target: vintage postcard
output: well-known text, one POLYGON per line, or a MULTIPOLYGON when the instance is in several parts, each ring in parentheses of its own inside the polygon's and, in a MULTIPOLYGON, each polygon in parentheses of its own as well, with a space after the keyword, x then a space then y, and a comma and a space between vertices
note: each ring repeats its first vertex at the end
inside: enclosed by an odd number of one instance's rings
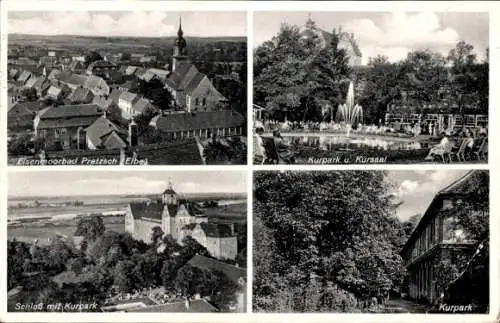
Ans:
POLYGON ((8 12, 8 164, 19 166, 54 165, 64 166, 79 165, 171 165, 247 164, 246 124, 246 77, 247 71, 246 12, 147 12, 135 11, 97 12, 91 11, 49 12, 13 12, 8 12))
POLYGON ((254 162, 258 164, 331 164, 442 163, 486 163, 488 154, 489 50, 489 13, 439 12, 254 12, 254 73, 253 78, 254 162))

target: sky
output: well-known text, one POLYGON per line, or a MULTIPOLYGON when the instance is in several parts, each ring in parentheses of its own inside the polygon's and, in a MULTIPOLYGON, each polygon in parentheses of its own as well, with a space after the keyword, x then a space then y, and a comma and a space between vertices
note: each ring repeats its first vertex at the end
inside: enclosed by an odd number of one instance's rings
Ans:
POLYGON ((155 37, 163 37, 176 35, 178 29, 179 17, 182 17, 182 24, 185 36, 207 37, 212 36, 246 36, 246 12, 174 12, 156 11, 152 12, 130 11, 46 11, 42 12, 27 11, 23 12, 8 12, 8 33, 48 35, 57 35, 112 36, 155 37))
POLYGON ((329 32, 341 25, 343 30, 354 34, 363 55, 362 63, 366 64, 369 58, 380 54, 388 56, 390 61, 400 61, 411 50, 428 48, 428 49, 446 54, 455 46, 458 41, 463 40, 473 45, 479 58, 484 58, 486 49, 489 45, 489 21, 487 13, 476 13, 454 12, 441 13, 427 12, 315 12, 254 12, 254 48, 278 34, 282 22, 298 26, 304 26, 309 14, 319 28, 329 32))
POLYGON ((426 210, 437 192, 446 187, 468 172, 468 170, 434 170, 412 171, 396 171, 388 171, 389 180, 395 185, 395 194, 398 199, 403 202, 397 211, 397 215, 401 220, 405 220, 417 213, 423 214, 426 210))
POLYGON ((157 194, 166 189, 170 178, 175 190, 179 193, 219 193, 223 192, 234 193, 247 192, 247 173, 243 171, 227 171, 222 172, 218 171, 178 171, 174 172, 160 171, 64 171, 10 172, 8 176, 8 196, 62 196, 85 195, 149 194, 157 194))

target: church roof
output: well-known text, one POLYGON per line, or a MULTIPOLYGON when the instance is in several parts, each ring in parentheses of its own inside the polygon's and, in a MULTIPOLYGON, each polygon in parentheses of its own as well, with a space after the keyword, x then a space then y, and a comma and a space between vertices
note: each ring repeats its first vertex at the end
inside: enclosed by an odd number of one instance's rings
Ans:
POLYGON ((176 66, 175 70, 170 73, 166 80, 166 84, 170 87, 175 90, 178 90, 181 84, 189 73, 192 68, 196 69, 196 68, 191 62, 185 61, 180 61, 176 66))
POLYGON ((170 187, 166 189, 163 193, 164 194, 178 194, 170 187))

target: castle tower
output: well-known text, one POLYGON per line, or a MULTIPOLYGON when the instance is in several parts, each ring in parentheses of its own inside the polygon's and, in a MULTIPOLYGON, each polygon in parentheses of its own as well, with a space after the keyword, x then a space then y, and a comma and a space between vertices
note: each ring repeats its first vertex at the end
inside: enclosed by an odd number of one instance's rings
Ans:
POLYGON ((186 45, 186 41, 183 36, 183 32, 181 22, 181 18, 179 18, 179 28, 177 34, 177 38, 176 38, 174 47, 173 52, 172 71, 174 71, 179 62, 187 59, 186 45))
POLYGON ((162 201, 164 204, 171 205, 177 205, 179 200, 178 197, 177 193, 173 190, 173 186, 172 185, 171 180, 169 180, 168 186, 166 190, 163 192, 162 197, 162 201))

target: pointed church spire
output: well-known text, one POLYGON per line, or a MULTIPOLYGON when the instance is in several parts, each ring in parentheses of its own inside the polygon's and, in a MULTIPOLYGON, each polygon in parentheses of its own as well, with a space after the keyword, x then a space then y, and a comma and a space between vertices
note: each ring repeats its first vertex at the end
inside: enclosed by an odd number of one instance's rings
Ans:
POLYGON ((182 37, 183 36, 182 23, 182 19, 181 21, 182 17, 180 15, 179 17, 179 25, 178 34, 177 32, 178 37, 182 37))

